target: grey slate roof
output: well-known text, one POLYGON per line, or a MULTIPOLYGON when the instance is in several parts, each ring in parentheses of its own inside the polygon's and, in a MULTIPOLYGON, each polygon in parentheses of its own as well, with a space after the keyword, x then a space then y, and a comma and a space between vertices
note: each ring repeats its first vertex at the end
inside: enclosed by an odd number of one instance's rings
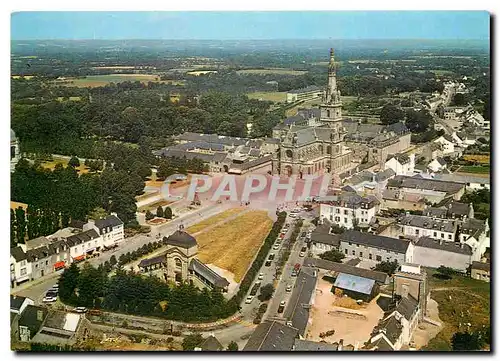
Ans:
POLYGON ((490 178, 488 177, 483 177, 468 175, 464 175, 453 173, 455 174, 438 174, 434 177, 437 179, 445 181, 450 181, 454 182, 467 184, 467 183, 471 184, 472 183, 489 185, 490 183, 490 178))
POLYGON ((166 239, 166 244, 169 245, 178 246, 184 248, 188 248, 192 247, 197 246, 197 242, 195 238, 186 232, 178 230, 177 230, 166 239))
POLYGON ((462 203, 453 201, 455 202, 450 203, 448 209, 450 214, 453 215, 463 216, 467 216, 469 215, 470 205, 466 203, 462 203))
POLYGON ((365 269, 341 263, 333 262, 321 259, 315 258, 306 257, 304 261, 304 266, 315 267, 321 269, 342 273, 354 275, 375 280, 375 281, 383 284, 387 282, 388 278, 387 274, 382 272, 365 269))
POLYGON ((481 220, 473 218, 469 218, 464 222, 462 223, 461 230, 464 233, 473 233, 477 231, 482 232, 484 232, 486 227, 485 222, 484 220, 481 220))
POLYGON ((405 133, 409 132, 409 130, 404 123, 400 122, 398 122, 386 126, 385 129, 388 132, 393 132, 399 135, 405 134, 405 133))
POLYGON ((420 237, 414 246, 441 250, 456 253, 467 255, 472 255, 472 250, 470 246, 466 244, 459 244, 455 242, 448 242, 444 241, 440 243, 440 240, 435 240, 429 237, 420 237))
POLYGON ((404 164, 408 163, 410 162, 410 158, 407 154, 401 153, 397 153, 395 154, 391 154, 387 156, 387 161, 388 161, 393 158, 395 158, 399 163, 404 164))
POLYGON ((28 305, 24 310, 18 322, 19 326, 26 326, 30 331, 30 336, 33 337, 37 331, 38 332, 47 316, 48 312, 47 308, 32 305, 28 305))
POLYGON ((375 341, 374 342, 367 345, 366 348, 367 349, 374 349, 374 351, 394 351, 394 350, 390 344, 386 341, 384 337, 381 337, 375 341))
POLYGON ((353 230, 349 230, 341 234, 341 241, 364 245, 380 249, 383 249, 400 253, 406 253, 406 252, 411 241, 370 234, 371 233, 365 233, 353 230))
POLYGON ((93 229, 92 229, 70 236, 66 238, 66 242, 70 247, 76 245, 80 244, 99 237, 99 234, 93 229))
POLYGON ((406 320, 410 321, 417 310, 419 305, 417 300, 410 295, 407 296, 409 297, 403 297, 397 306, 396 309, 400 314, 404 316, 406 320))
POLYGON ((12 248, 11 247, 10 252, 11 254, 17 262, 27 259, 27 257, 26 255, 20 246, 17 246, 12 248))
POLYGON ((400 336, 402 332, 402 324, 398 321, 394 315, 393 315, 382 321, 378 324, 377 328, 380 330, 384 330, 383 331, 387 337, 393 344, 397 341, 400 336))
POLYGON ((396 174, 393 169, 389 168, 387 169, 379 172, 375 174, 375 181, 377 182, 381 182, 391 178, 392 177, 396 175, 396 174))
POLYGON ((456 229, 456 225, 455 221, 446 219, 433 219, 432 217, 416 215, 407 215, 398 219, 398 223, 401 225, 406 225, 433 230, 440 231, 449 232, 453 233, 456 229))
POLYGON ((471 267, 473 269, 481 270, 490 272, 490 263, 486 263, 482 262, 473 261, 471 267))
POLYGON ((115 227, 121 225, 123 225, 123 223, 117 216, 113 215, 109 215, 104 219, 96 220, 95 223, 96 227, 101 230, 107 227, 115 227))
POLYGON ((297 329, 280 323, 276 321, 264 321, 263 323, 259 324, 252 334, 242 351, 288 351, 292 350, 295 340, 298 335, 298 331, 297 329))
POLYGON ((192 259, 188 267, 188 269, 193 271, 201 275, 215 286, 222 288, 229 286, 229 283, 226 278, 222 277, 212 270, 207 266, 200 261, 196 259, 192 259))
POLYGON ((206 339, 205 339, 203 343, 199 346, 203 351, 219 351, 223 350, 223 347, 216 337, 215 337, 211 335, 206 339))
POLYGON ((460 183, 454 182, 450 182, 433 179, 427 179, 419 177, 415 177, 403 176, 399 175, 388 181, 387 187, 405 188, 414 189, 422 189, 438 191, 445 192, 448 194, 453 194, 457 192, 465 186, 460 183))
POLYGON ((10 309, 13 309, 19 311, 23 303, 26 299, 26 297, 11 295, 10 296, 10 309))
POLYGON ((161 255, 163 256, 159 256, 141 260, 141 261, 138 266, 141 267, 148 267, 148 266, 160 263, 165 263, 166 261, 165 256, 161 255))
POLYGON ((307 340, 295 339, 295 341, 293 351, 337 351, 338 349, 338 345, 337 343, 333 344, 331 344, 324 342, 318 342, 307 340))
POLYGON ((291 296, 287 304, 283 317, 292 322, 292 326, 298 329, 300 335, 305 336, 305 333, 309 318, 310 301, 313 293, 315 291, 317 279, 317 272, 312 268, 303 266, 299 273, 291 296))
POLYGON ((338 204, 343 206, 341 207, 357 208, 364 204, 368 205, 370 207, 380 204, 380 203, 376 197, 372 195, 370 195, 363 197, 358 194, 354 192, 341 192, 340 194, 332 195, 327 195, 318 199, 318 203, 332 204, 336 205, 338 204))

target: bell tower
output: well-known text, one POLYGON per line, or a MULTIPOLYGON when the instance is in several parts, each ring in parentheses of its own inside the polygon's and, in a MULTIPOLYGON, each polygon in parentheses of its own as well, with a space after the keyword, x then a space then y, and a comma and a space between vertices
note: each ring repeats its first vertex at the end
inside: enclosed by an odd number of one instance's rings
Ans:
POLYGON ((325 96, 323 102, 320 106, 321 113, 320 118, 321 123, 332 128, 341 129, 342 113, 342 105, 340 92, 337 88, 336 75, 336 68, 333 47, 330 50, 330 56, 328 72, 328 83, 325 96))

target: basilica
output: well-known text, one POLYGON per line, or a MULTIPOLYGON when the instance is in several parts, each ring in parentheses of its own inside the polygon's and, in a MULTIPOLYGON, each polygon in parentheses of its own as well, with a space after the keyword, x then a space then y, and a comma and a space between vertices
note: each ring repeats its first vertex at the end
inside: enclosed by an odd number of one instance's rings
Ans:
POLYGON ((350 119, 342 117, 342 104, 340 92, 337 87, 335 58, 333 49, 331 49, 328 71, 328 83, 325 94, 319 109, 300 109, 296 116, 288 118, 273 129, 273 138, 279 139, 279 148, 272 158, 272 174, 277 175, 295 175, 300 178, 304 175, 320 175, 326 173, 345 176, 358 172, 360 164, 377 165, 382 165, 386 160, 387 155, 403 151, 410 146, 410 134, 404 123, 398 123, 385 126, 374 124, 362 124, 361 120, 350 119))

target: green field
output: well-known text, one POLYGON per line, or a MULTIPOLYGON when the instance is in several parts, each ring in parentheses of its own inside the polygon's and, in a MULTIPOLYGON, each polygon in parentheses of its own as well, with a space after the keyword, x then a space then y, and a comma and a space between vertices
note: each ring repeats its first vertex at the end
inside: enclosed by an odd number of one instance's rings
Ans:
POLYGON ((306 73, 306 71, 295 70, 282 68, 270 68, 266 69, 248 69, 238 70, 237 73, 240 74, 268 74, 287 75, 302 75, 306 73))
POLYGON ((469 173, 489 174, 490 172, 490 167, 488 166, 461 166, 458 170, 458 172, 469 173))
POLYGON ((251 93, 248 93, 247 96, 251 99, 256 99, 265 101, 280 102, 285 102, 286 100, 286 92, 255 92, 251 93))
POLYGON ((429 284, 431 291, 431 298, 438 302, 439 317, 443 322, 443 328, 440 332, 424 349, 430 351, 448 351, 452 349, 451 342, 451 338, 453 334, 459 331, 463 332, 467 330, 465 324, 470 323, 471 325, 470 330, 472 331, 490 326, 490 284, 486 282, 475 280, 468 277, 460 276, 454 276, 449 280, 439 279, 433 276, 435 271, 427 269, 429 280, 429 284))
POLYGON ((173 85, 184 85, 184 81, 174 80, 160 80, 160 76, 155 74, 109 74, 107 75, 94 75, 83 78, 74 79, 70 78, 64 81, 58 81, 54 83, 56 84, 69 86, 84 87, 96 87, 105 86, 112 82, 117 83, 128 81, 133 81, 131 82, 139 81, 144 83, 153 82, 170 83, 173 85))
POLYGON ((431 70, 417 70, 414 72, 421 73, 431 72, 439 76, 444 75, 454 74, 453 73, 453 71, 445 70, 440 70, 435 69, 431 70))

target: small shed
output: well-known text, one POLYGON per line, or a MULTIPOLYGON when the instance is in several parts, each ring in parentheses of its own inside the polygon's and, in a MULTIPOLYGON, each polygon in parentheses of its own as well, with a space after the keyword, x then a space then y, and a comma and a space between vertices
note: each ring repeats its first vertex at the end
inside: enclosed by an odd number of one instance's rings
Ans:
POLYGON ((371 300, 376 293, 377 289, 375 281, 371 279, 343 273, 339 273, 336 279, 333 287, 335 292, 336 289, 342 290, 344 294, 354 299, 360 299, 367 302, 371 300))

